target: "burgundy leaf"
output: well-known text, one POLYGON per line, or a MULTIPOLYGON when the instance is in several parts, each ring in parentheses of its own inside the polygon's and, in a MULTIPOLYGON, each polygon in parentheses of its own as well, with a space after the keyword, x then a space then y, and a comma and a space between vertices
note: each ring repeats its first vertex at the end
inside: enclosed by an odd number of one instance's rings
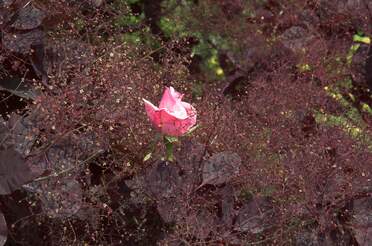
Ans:
POLYGON ((241 164, 241 159, 238 154, 226 151, 212 155, 204 164, 203 171, 203 181, 202 185, 209 184, 216 185, 221 184, 227 182, 232 178, 238 174, 241 164))
POLYGON ((16 151, 12 149, 6 149, 0 151, 0 195, 10 194, 10 193, 19 188, 24 184, 32 180, 34 176, 21 154, 16 151))
POLYGON ((6 222, 4 216, 0 210, 0 246, 6 245, 5 244, 7 240, 7 231, 8 231, 6 222))

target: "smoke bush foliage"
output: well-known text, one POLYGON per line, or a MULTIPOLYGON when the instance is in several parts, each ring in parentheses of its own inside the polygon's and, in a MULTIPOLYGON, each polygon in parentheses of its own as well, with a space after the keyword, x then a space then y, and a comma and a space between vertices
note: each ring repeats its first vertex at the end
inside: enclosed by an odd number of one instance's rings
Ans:
MULTIPOLYGON (((50 178, 62 183, 69 177, 79 182, 82 190, 78 204, 81 212, 65 217, 51 216, 32 194, 23 195, 24 200, 37 203, 21 221, 8 216, 9 234, 19 238, 19 243, 28 244, 28 236, 35 231, 50 245, 61 242, 65 245, 83 244, 104 245, 153 245, 156 240, 159 245, 246 245, 303 245, 307 242, 330 245, 364 245, 352 215, 358 212, 356 202, 371 195, 372 140, 371 59, 368 42, 353 42, 353 35, 371 38, 372 4, 367 1, 279 1, 207 0, 203 1, 139 0, 86 1, 35 1, 35 5, 48 15, 43 27, 45 34, 45 64, 49 77, 49 85, 25 110, 38 113, 32 122, 33 131, 37 133, 37 141, 27 158, 32 168, 58 172, 58 177, 43 176, 46 188, 50 178), (202 126, 193 133, 192 141, 184 140, 177 150, 177 172, 172 169, 166 175, 184 175, 191 166, 201 163, 215 153, 231 150, 237 153, 242 161, 238 176, 222 186, 207 185, 196 189, 181 188, 172 208, 180 208, 185 214, 160 205, 168 202, 159 196, 135 195, 130 182, 157 164, 153 161, 142 161, 145 155, 152 149, 152 160, 161 159, 162 145, 153 142, 155 132, 146 118, 141 98, 158 101, 165 85, 170 85, 182 92, 198 111, 198 123, 202 126), (264 217, 266 206, 272 219, 269 225, 261 221, 255 230, 237 229, 236 224, 243 219, 239 214, 247 205, 250 211, 258 211, 254 216, 264 217), (161 209, 172 216, 184 216, 168 224, 161 209), (252 201, 256 202, 256 207, 247 204, 252 201)), ((4 214, 10 213, 11 202, 18 194, 1 199, 1 207, 4 214)), ((2 54, 2 59, 9 59, 13 53, 2 54)), ((31 184, 30 189, 37 190, 42 188, 31 184)))

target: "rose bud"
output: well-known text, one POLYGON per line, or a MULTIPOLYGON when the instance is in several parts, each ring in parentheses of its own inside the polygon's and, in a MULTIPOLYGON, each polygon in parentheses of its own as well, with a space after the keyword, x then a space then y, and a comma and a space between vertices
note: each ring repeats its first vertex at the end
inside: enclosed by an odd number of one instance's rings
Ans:
POLYGON ((182 101, 183 94, 178 92, 172 87, 166 87, 164 93, 160 102, 159 107, 154 106, 152 103, 144 99, 145 107, 148 116, 150 120, 156 128, 166 135, 173 136, 180 136, 188 132, 196 123, 196 118, 197 114, 195 108, 190 104, 182 101))

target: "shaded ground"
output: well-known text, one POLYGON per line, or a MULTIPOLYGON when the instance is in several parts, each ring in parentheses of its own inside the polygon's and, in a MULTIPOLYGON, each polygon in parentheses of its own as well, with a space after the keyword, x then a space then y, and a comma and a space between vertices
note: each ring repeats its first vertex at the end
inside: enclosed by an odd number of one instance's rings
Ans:
POLYGON ((0 2, 1 49, 0 60, 0 245, 272 245, 370 245, 372 241, 371 157, 372 89, 371 34, 372 4, 362 0, 332 1, 256 1, 228 0, 178 1, 174 0, 52 1, 36 1, 9 0, 0 2), (176 145, 174 164, 162 160, 164 148, 146 117, 142 103, 142 97, 157 103, 166 84, 185 94, 185 99, 197 108, 199 128, 189 136, 182 137, 176 145))

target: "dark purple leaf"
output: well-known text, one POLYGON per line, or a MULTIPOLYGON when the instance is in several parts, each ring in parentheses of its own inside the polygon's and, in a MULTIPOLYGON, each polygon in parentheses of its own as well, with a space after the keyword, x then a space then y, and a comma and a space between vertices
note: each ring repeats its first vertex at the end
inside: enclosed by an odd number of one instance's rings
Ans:
POLYGON ((17 16, 15 13, 13 4, 14 0, 4 0, 0 1, 0 25, 1 29, 5 29, 8 25, 10 25, 16 21, 17 16))
POLYGON ((100 7, 103 3, 105 1, 101 0, 90 0, 90 3, 95 7, 100 7))
POLYGON ((38 94, 31 86, 23 81, 22 78, 6 78, 0 80, 0 90, 4 90, 9 92, 19 97, 20 97, 30 100, 28 99, 34 100, 38 94))
POLYGON ((46 16, 46 14, 41 10, 35 7, 31 4, 26 4, 28 5, 23 6, 19 9, 18 10, 18 15, 16 21, 10 26, 18 30, 29 30, 34 29, 40 26, 41 25, 43 20, 46 16))
MULTIPOLYGON (((62 69, 66 69, 65 64, 74 64, 77 66, 85 66, 91 62, 93 58, 93 47, 86 43, 82 42, 78 40, 68 39, 70 40, 61 40, 51 41, 46 43, 45 50, 45 67, 48 73, 61 73, 62 69)), ((105 115, 106 118, 109 115, 105 115)))
MULTIPOLYGON (((323 234, 322 236, 316 229, 309 228, 305 228, 299 232, 296 236, 296 241, 295 245, 298 246, 315 246, 326 245, 326 240, 323 234)), ((332 242, 328 242, 331 243, 328 245, 332 245, 332 242)))
POLYGON ((205 153, 205 148, 202 144, 188 140, 182 141, 182 143, 180 151, 176 153, 176 158, 178 166, 180 167, 183 173, 183 181, 182 185, 185 192, 190 192, 201 182, 202 164, 203 157, 205 153))
POLYGON ((139 189, 143 189, 145 193, 158 200, 170 198, 174 197, 178 194, 186 193, 190 193, 196 185, 201 173, 199 166, 202 158, 203 149, 200 145, 189 142, 187 144, 183 143, 181 150, 176 155, 177 163, 170 163, 163 161, 159 161, 155 163, 148 169, 145 172, 142 176, 139 176, 130 181, 126 181, 130 188, 135 190, 139 189))
POLYGON ((79 182, 72 178, 65 177, 64 179, 60 180, 51 179, 49 180, 43 181, 38 191, 40 199, 42 203, 42 207, 45 212, 50 216, 54 218, 58 218, 69 217, 77 213, 82 205, 82 190, 79 182))
POLYGON ((44 44, 40 43, 41 44, 37 44, 31 45, 31 51, 30 60, 35 72, 42 79, 42 83, 47 86, 48 80, 47 70, 45 67, 46 62, 44 61, 45 55, 44 48, 44 44))
POLYGON ((208 184, 216 185, 225 183, 238 174, 240 169, 241 163, 241 159, 238 154, 226 151, 212 155, 204 164, 203 169, 203 181, 201 186, 208 184))
POLYGON ((216 228, 216 220, 217 220, 216 216, 205 208, 204 209, 200 209, 196 211, 194 211, 186 217, 186 221, 187 227, 190 233, 196 237, 200 239, 206 239, 216 228))
POLYGON ((174 197, 177 189, 179 188, 181 181, 179 174, 179 169, 174 164, 162 161, 156 164, 148 173, 145 177, 145 181, 148 189, 152 195, 158 199, 165 198, 174 197))
POLYGON ((221 191, 221 202, 222 216, 222 220, 224 224, 228 227, 230 227, 233 221, 234 211, 234 202, 235 194, 233 186, 229 185, 225 185, 221 191))
POLYGON ((3 46, 8 50, 19 53, 26 54, 30 52, 33 45, 39 45, 43 43, 44 36, 44 32, 40 29, 33 29, 33 30, 23 33, 24 32, 17 33, 13 33, 3 32, 3 46))
POLYGON ((178 222, 187 216, 187 209, 183 206, 181 205, 185 202, 180 199, 180 197, 175 197, 177 198, 170 198, 161 200, 157 202, 157 210, 163 221, 167 223, 178 222))
POLYGON ((24 158, 16 151, 12 149, 6 149, 0 151, 0 195, 10 194, 10 193, 19 188, 24 184, 32 180, 34 176, 29 167, 26 163, 24 158))
POLYGON ((243 73, 238 71, 231 75, 229 75, 226 77, 226 81, 227 83, 223 90, 223 94, 226 95, 236 93, 237 87, 247 80, 247 75, 243 73))
POLYGON ((31 151, 32 147, 33 146, 38 134, 39 134, 39 130, 34 127, 35 122, 38 120, 37 111, 32 111, 26 116, 22 116, 15 113, 11 114, 9 119, 6 124, 6 128, 8 129, 6 140, 5 138, 4 143, 7 146, 13 146, 15 150, 19 152, 23 157, 27 157, 31 151))
POLYGON ((372 199, 371 197, 368 197, 364 198, 358 199, 354 201, 354 213, 351 226, 352 230, 354 231, 355 237, 357 241, 360 246, 366 246, 371 245, 372 241, 372 199))
POLYGON ((15 0, 2 0, 2 3, 4 7, 5 8, 11 7, 9 6, 15 2, 15 0))
POLYGON ((5 244, 7 240, 7 231, 8 231, 6 222, 4 216, 0 210, 0 246, 6 245, 5 244))
POLYGON ((240 209, 236 221, 234 225, 234 230, 241 232, 260 233, 264 231, 268 226, 273 224, 272 217, 273 212, 272 205, 268 199, 264 198, 254 198, 245 204, 240 209))
POLYGON ((300 52, 302 48, 304 48, 310 42, 314 39, 314 37, 310 32, 303 28, 299 26, 293 26, 289 28, 280 36, 280 37, 284 46, 289 49, 293 51, 295 53, 300 52))

